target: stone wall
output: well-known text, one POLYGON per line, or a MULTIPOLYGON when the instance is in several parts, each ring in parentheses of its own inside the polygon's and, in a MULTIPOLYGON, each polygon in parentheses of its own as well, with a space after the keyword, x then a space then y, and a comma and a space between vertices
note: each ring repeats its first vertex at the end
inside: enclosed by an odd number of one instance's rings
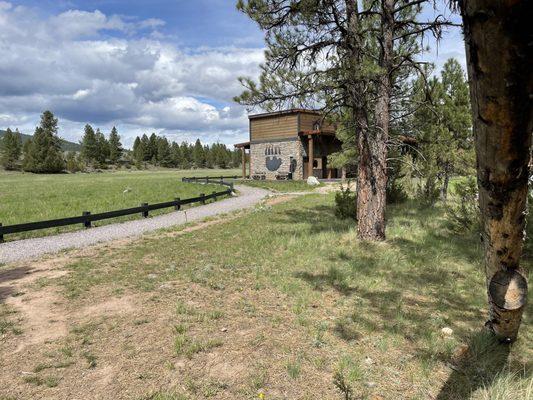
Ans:
POLYGON ((264 143, 251 143, 250 149, 251 167, 251 176, 265 176, 265 179, 276 179, 276 175, 288 175, 291 169, 291 159, 294 165, 293 179, 298 180, 303 179, 303 155, 304 149, 301 141, 299 138, 296 140, 282 141, 275 141, 264 143))

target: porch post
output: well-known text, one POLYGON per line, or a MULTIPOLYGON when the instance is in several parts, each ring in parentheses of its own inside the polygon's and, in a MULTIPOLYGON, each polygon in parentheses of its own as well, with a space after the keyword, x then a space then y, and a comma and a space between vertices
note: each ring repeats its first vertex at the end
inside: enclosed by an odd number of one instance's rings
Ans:
POLYGON ((241 146, 242 164, 242 178, 245 179, 246 177, 246 157, 244 145, 242 148, 241 146))
POLYGON ((251 164, 251 145, 250 147, 248 155, 249 153, 249 161, 248 165, 249 169, 249 174, 248 174, 251 180, 252 173, 251 164))
POLYGON ((308 135, 308 160, 309 158, 308 167, 308 175, 309 177, 314 176, 313 173, 314 152, 314 145, 313 135, 308 135))

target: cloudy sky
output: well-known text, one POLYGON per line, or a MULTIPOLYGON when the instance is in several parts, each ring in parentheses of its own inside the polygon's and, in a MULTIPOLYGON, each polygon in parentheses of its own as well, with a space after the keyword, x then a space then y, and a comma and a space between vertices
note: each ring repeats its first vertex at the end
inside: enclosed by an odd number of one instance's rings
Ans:
MULTIPOLYGON (((0 129, 19 128, 21 132, 32 133, 42 110, 51 109, 60 118, 60 136, 77 142, 87 122, 107 133, 116 124, 126 146, 130 146, 136 134, 156 132, 176 141, 200 139, 208 143, 219 141, 228 144, 247 140, 248 127, 246 110, 231 101, 241 90, 237 76, 258 76, 258 66, 263 59, 263 36, 254 23, 235 10, 235 0, 0 0, 0 129)), ((457 57, 464 66, 464 49, 460 31, 456 29, 447 33, 438 47, 430 40, 431 51, 424 58, 441 66, 448 57, 457 57)), ((427 10, 426 14, 433 14, 434 10, 427 10)))

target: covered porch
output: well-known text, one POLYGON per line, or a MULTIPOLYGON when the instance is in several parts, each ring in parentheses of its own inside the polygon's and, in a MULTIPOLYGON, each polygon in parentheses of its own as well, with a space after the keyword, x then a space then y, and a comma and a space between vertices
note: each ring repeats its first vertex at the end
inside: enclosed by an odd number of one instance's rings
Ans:
POLYGON ((250 176, 251 176, 251 166, 250 147, 250 143, 249 141, 247 142, 239 143, 234 145, 235 148, 240 149, 241 152, 242 178, 245 179, 250 176), (246 165, 248 159, 248 174, 247 171, 246 165))
POLYGON ((306 179, 310 176, 314 176, 319 179, 336 179, 343 178, 345 173, 343 169, 332 168, 328 166, 327 156, 341 149, 341 142, 336 138, 334 130, 327 130, 317 129, 310 131, 301 131, 299 134, 305 153, 303 159, 303 178, 306 179))

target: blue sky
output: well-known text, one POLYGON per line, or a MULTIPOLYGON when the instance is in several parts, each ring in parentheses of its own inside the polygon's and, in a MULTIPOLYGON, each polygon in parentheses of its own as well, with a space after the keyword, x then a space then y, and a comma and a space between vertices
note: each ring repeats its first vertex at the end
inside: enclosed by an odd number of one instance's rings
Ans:
POLYGON ((43 13, 56 14, 72 9, 91 11, 98 10, 107 15, 121 15, 141 19, 147 19, 151 18, 163 20, 166 24, 158 30, 172 39, 176 44, 189 47, 208 46, 213 47, 233 45, 252 47, 261 47, 263 42, 263 36, 254 23, 244 15, 236 10, 236 0, 98 0, 25 0, 12 3, 39 8, 43 13))
MULTIPOLYGON (((70 140, 79 141, 86 122, 107 132, 116 124, 126 146, 130 145, 137 134, 156 132, 176 141, 201 139, 206 142, 220 141, 229 144, 247 140, 247 111, 230 100, 242 90, 237 81, 237 76, 257 77, 259 65, 263 58, 263 35, 252 21, 236 10, 234 0, 0 0, 0 52, 4 55, 0 67, 0 130, 9 126, 31 134, 43 109, 51 109, 60 119, 60 135, 70 140)), ((448 57, 456 57, 464 66, 464 47, 460 31, 456 28, 446 35, 437 48, 432 38, 427 42, 433 49, 424 58, 440 67, 448 57)), ((424 13, 431 16, 435 11, 428 9, 424 13)), ((438 12, 450 13, 444 8, 438 12)))

